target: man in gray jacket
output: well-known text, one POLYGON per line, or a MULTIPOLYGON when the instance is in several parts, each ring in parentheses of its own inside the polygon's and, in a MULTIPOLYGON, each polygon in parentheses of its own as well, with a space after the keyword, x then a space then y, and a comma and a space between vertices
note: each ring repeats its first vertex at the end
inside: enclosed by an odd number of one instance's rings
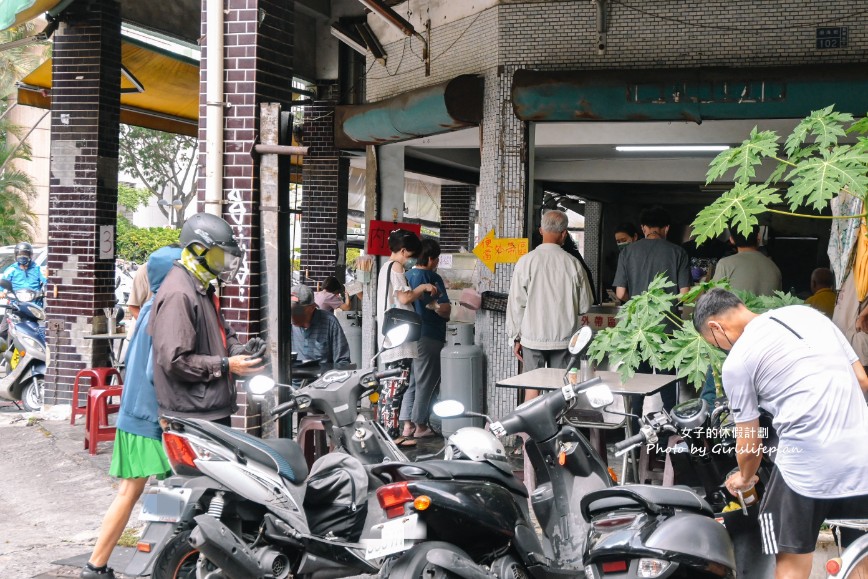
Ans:
MULTIPOLYGON (((565 213, 553 209, 542 216, 540 232, 544 241, 537 248, 520 258, 513 273, 510 287, 507 310, 507 332, 514 342, 514 354, 524 364, 524 372, 541 367, 564 368, 569 360, 568 344, 572 335, 580 326, 580 316, 590 308, 593 293, 581 262, 561 248, 568 234, 568 219, 565 213)), ((527 390, 525 400, 538 396, 537 390, 527 390)))
POLYGON ((215 293, 214 281, 227 282, 234 278, 240 264, 241 252, 228 223, 214 215, 199 212, 186 221, 180 234, 181 258, 167 275, 155 298, 149 330, 153 340, 153 379, 161 415, 199 418, 230 425, 230 417, 237 408, 235 384, 232 375, 241 376, 251 375, 260 370, 265 347, 261 339, 253 338, 244 345, 240 344, 219 309, 219 300, 215 293))

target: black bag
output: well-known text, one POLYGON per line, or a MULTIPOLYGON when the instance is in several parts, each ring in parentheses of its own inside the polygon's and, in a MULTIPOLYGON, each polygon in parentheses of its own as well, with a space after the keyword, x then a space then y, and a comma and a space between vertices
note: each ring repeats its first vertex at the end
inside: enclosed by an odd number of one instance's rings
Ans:
POLYGON ((340 539, 356 543, 362 535, 367 514, 368 474, 360 461, 352 456, 337 452, 325 455, 314 463, 306 483, 304 507, 311 533, 320 536, 331 534, 340 539))

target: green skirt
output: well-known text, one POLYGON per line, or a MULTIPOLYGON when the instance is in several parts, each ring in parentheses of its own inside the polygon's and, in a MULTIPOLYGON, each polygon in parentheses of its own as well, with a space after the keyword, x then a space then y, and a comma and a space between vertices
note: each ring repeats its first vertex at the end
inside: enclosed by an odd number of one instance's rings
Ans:
POLYGON ((112 476, 125 479, 138 478, 145 478, 154 475, 161 479, 171 474, 171 467, 160 440, 129 433, 121 430, 117 430, 110 470, 112 476))

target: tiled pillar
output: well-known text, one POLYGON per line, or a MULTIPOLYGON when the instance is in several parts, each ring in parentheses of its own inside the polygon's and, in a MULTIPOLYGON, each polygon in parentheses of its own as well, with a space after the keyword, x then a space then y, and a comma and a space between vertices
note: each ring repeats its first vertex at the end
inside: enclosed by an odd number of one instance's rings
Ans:
MULTIPOLYGON (((485 74, 485 97, 483 117, 479 197, 479 231, 482 236, 494 227, 497 237, 525 237, 526 181, 527 171, 524 123, 515 116, 509 103, 512 79, 516 66, 491 69, 485 74)), ((518 363, 512 352, 512 344, 506 334, 505 313, 481 310, 477 312, 476 343, 482 346, 486 356, 487 411, 496 419, 515 409, 515 391, 494 389, 495 381, 517 374, 518 363)), ((509 264, 498 264, 494 275, 481 263, 477 265, 475 277, 479 291, 508 292, 514 266, 509 264)))
POLYGON ((474 233, 476 192, 476 185, 442 185, 441 189, 440 212, 440 244, 443 253, 457 253, 462 246, 472 251, 474 233))
POLYGON ((46 380, 45 403, 49 405, 70 403, 73 377, 81 368, 107 364, 107 343, 83 339, 91 331, 94 317, 103 317, 103 308, 115 305, 114 229, 116 222, 121 47, 120 42, 121 19, 119 0, 95 0, 79 7, 71 6, 68 18, 53 37, 53 76, 51 116, 51 146, 48 254, 49 285, 47 298, 48 342, 52 357, 46 380))
POLYGON ((343 280, 345 269, 345 245, 347 234, 347 207, 349 159, 341 155, 334 142, 334 109, 338 102, 339 85, 336 81, 318 85, 318 99, 310 106, 305 108, 303 131, 303 144, 309 147, 308 154, 303 160, 303 180, 304 188, 302 210, 301 270, 318 283, 331 275, 337 275, 338 279, 343 280))
MULTIPOLYGON (((262 304, 260 288, 260 237, 259 222, 258 159, 252 152, 257 139, 259 103, 279 103, 288 112, 292 98, 291 82, 293 74, 294 12, 293 3, 280 0, 226 0, 224 18, 224 100, 231 106, 224 108, 223 193, 223 216, 230 224, 243 251, 242 266, 235 280, 221 291, 221 306, 224 314, 242 342, 262 332, 262 304)), ((209 55, 206 35, 207 19, 203 1, 202 23, 203 47, 200 69, 199 182, 199 210, 204 208, 205 179, 204 174, 206 138, 206 66, 209 55)), ((257 432, 259 422, 258 409, 248 408, 242 393, 239 397, 239 414, 233 417, 233 426, 257 432)))

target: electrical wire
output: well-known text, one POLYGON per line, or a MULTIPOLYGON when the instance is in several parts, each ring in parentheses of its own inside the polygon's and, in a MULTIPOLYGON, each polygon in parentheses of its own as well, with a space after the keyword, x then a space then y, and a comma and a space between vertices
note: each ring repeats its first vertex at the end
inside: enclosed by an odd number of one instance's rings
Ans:
POLYGON ((630 4, 623 0, 611 0, 612 3, 617 4, 625 8, 652 18, 700 29, 745 32, 760 32, 786 30, 808 29, 831 23, 846 19, 854 18, 868 13, 868 9, 834 17, 814 23, 799 25, 788 24, 779 26, 769 26, 757 27, 735 26, 711 25, 694 22, 674 17, 666 16, 649 11, 630 4))
MULTIPOLYGON (((455 40, 445 49, 437 55, 430 58, 430 62, 432 63, 450 51, 464 36, 473 26, 478 19, 486 11, 481 11, 474 18, 455 40)), ((400 72, 399 73, 397 68, 395 73, 389 73, 388 76, 374 77, 370 77, 366 80, 384 80, 393 77, 416 72, 425 68, 424 64, 416 68, 400 72)))

